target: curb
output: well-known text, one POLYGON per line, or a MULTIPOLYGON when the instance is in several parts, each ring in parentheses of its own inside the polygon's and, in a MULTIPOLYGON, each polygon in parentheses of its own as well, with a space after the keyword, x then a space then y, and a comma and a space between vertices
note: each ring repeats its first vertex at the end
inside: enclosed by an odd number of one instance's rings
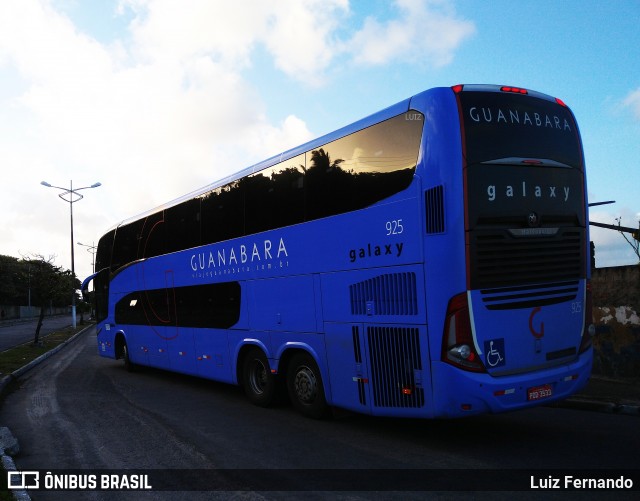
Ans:
MULTIPOLYGON (((6 471, 18 471, 16 466, 13 460, 10 456, 4 454, 4 450, 0 448, 1 454, 0 461, 2 465, 6 471)), ((22 489, 19 489, 10 491, 12 494, 14 499, 18 501, 30 501, 31 498, 26 490, 22 489)))
POLYGON ((51 350, 41 355, 26 365, 3 377, 0 381, 0 396, 2 396, 5 390, 11 383, 15 381, 21 376, 39 364, 65 347, 87 331, 90 328, 94 325, 89 325, 74 335, 51 350))
MULTIPOLYGON (((26 365, 18 369, 10 374, 3 377, 0 381, 0 396, 1 398, 9 385, 15 381, 21 376, 77 339, 94 325, 89 325, 75 334, 70 338, 60 344, 51 350, 41 355, 26 365)), ((0 446, 0 461, 6 471, 18 471, 12 457, 6 454, 4 448, 0 446)), ((12 493, 15 500, 24 501, 32 500, 26 490, 14 490, 12 493)))
POLYGON ((549 406, 555 407, 589 411, 613 414, 627 415, 632 416, 640 416, 640 405, 617 404, 612 402, 604 402, 573 397, 566 400, 554 403, 549 406))

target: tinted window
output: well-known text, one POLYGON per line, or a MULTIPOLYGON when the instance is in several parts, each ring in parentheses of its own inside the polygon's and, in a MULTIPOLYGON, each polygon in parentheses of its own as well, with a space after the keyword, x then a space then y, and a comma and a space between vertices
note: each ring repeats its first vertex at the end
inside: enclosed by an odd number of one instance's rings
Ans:
POLYGON ((167 242, 165 253, 173 252, 199 246, 201 242, 200 235, 200 200, 196 198, 182 203, 165 210, 165 226, 164 231, 166 232, 167 242))
POLYGON ((131 293, 127 295, 116 304, 115 313, 115 321, 120 324, 164 326, 174 326, 208 328, 229 328, 238 322, 240 311, 240 298, 241 288, 238 282, 222 283, 183 287, 156 289, 131 293))
POLYGON ((108 312, 109 286, 109 279, 110 273, 108 268, 103 268, 94 279, 95 306, 96 316, 96 321, 100 322, 107 318, 108 312))
POLYGON ((165 211, 161 211, 145 218, 142 225, 140 238, 141 240, 136 258, 148 258, 166 253, 167 245, 167 227, 165 215, 165 211))
POLYGON ((461 103, 466 145, 466 156, 468 165, 487 161, 514 157, 540 159, 550 159, 560 163, 576 167, 582 167, 581 149, 578 132, 573 116, 569 109, 554 102, 525 95, 519 95, 494 92, 463 92, 458 95, 461 103))
POLYGON ((118 228, 116 233, 112 265, 112 271, 137 259, 146 258, 217 242, 365 208, 407 188, 412 182, 418 155, 424 117, 419 112, 411 111, 380 123, 238 180, 153 215, 118 228))
POLYGON ((95 267, 96 270, 101 270, 105 268, 110 267, 111 263, 111 257, 115 234, 115 230, 112 230, 101 237, 98 244, 96 256, 95 267))
POLYGON ((291 159, 246 177, 245 228, 246 235, 299 223, 305 220, 305 155, 300 155, 291 159))
POLYGON ((111 269, 115 270, 137 259, 139 255, 138 250, 141 235, 144 224, 144 220, 139 220, 127 225, 121 226, 116 229, 115 239, 112 258, 111 269))
POLYGON ((307 220, 314 219, 364 208, 407 188, 412 181, 418 154, 423 122, 423 117, 420 113, 412 111, 390 119, 353 134, 327 144, 322 147, 307 153, 307 170, 306 174, 307 188, 307 220))
POLYGON ((218 242, 244 235, 244 193, 243 184, 238 180, 213 190, 199 197, 200 201, 202 244, 218 242))

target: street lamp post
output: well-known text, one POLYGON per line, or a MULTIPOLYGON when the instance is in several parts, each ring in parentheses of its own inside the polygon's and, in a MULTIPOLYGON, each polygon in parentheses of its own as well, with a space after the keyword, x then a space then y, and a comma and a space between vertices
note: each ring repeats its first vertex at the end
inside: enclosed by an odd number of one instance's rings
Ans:
MULTIPOLYGON (((71 239, 71 260, 72 282, 75 278, 74 249, 73 222, 73 203, 80 201, 84 196, 78 192, 85 189, 101 187, 101 183, 97 182, 92 185, 74 189, 72 180, 70 183, 70 187, 66 188, 52 185, 46 181, 42 181, 40 184, 46 187, 55 188, 63 191, 57 195, 70 205, 70 217, 71 239)), ((72 328, 75 329, 77 325, 76 318, 76 292, 74 287, 72 294, 72 328)))
MULTIPOLYGON (((95 273, 95 256, 97 251, 97 247, 93 241, 91 245, 80 243, 82 242, 77 242, 77 245, 87 248, 85 249, 92 254, 92 273, 95 273)), ((90 313, 91 314, 91 318, 95 318, 94 313, 94 307, 92 303, 90 313)), ((82 318, 82 313, 81 315, 81 320, 82 318)))
POLYGON ((92 245, 84 244, 80 242, 77 242, 77 245, 87 248, 85 249, 92 254, 92 272, 95 273, 95 255, 97 250, 97 246, 95 246, 94 242, 92 245))

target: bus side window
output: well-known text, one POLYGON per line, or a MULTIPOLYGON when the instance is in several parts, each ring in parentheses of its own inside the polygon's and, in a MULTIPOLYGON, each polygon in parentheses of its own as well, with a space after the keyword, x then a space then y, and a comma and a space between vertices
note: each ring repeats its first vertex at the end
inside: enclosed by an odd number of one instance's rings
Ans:
POLYGON ((224 186, 215 189, 199 197, 200 201, 200 220, 202 239, 202 244, 204 245, 242 236, 244 232, 244 185, 239 181, 234 181, 224 186))

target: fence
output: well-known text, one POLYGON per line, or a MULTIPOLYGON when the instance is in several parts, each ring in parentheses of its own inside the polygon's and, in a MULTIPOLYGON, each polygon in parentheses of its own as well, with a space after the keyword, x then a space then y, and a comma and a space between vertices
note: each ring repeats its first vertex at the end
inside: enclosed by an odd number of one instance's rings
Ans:
MULTIPOLYGON (((0 305, 0 321, 5 320, 27 319, 32 318, 37 318, 40 314, 41 308, 34 306, 24 306, 4 305, 0 305)), ((54 315, 71 314, 71 309, 70 305, 65 307, 47 307, 45 310, 45 315, 49 316, 54 315)))

